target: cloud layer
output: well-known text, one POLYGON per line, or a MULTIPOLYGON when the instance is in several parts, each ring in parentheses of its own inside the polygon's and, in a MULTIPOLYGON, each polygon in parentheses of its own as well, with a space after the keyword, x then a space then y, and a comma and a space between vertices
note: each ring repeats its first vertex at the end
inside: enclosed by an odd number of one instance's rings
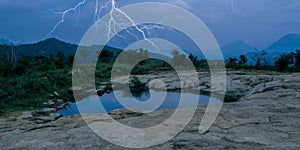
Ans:
MULTIPOLYGON (((133 0, 129 1, 121 0, 116 0, 119 6, 123 6, 134 3, 141 2, 164 2, 176 5, 188 10, 196 15, 206 23, 216 36, 218 40, 221 44, 234 40, 239 39, 255 45, 262 45, 284 34, 291 33, 300 33, 300 10, 300 1, 296 0, 245 0, 164 0, 133 0)), ((54 0, 45 0, 41 1, 33 0, 0 0, 0 16, 1 22, 0 29, 1 37, 15 37, 23 40, 34 41, 46 38, 45 36, 60 19, 61 16, 44 12, 48 8, 60 11, 72 7, 81 0, 68 1, 54 0)), ((64 40, 74 42, 78 42, 83 34, 93 24, 93 15, 95 0, 87 0, 86 5, 82 6, 79 11, 66 15, 66 22, 61 25, 53 35, 64 40)))

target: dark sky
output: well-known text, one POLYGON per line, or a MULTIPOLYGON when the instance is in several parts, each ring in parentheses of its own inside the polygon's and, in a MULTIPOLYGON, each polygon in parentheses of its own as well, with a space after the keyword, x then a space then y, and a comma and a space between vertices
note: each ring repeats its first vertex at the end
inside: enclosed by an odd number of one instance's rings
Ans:
MULTIPOLYGON (((294 33, 300 33, 300 0, 161 0, 158 1, 177 5, 190 11, 200 18, 209 28, 215 36, 221 45, 228 42, 236 40, 242 40, 256 47, 262 47, 274 41, 285 34, 294 33)), ((86 0, 85 4, 75 11, 71 11, 65 16, 65 20, 51 35, 47 35, 61 18, 61 14, 54 14, 46 10, 51 9, 58 11, 63 11, 74 6, 83 0, 0 0, 0 37, 11 39, 11 38, 33 42, 41 40, 50 37, 55 37, 68 42, 78 43, 86 31, 94 22, 93 17, 95 9, 95 4, 96 0, 86 0)), ((148 1, 158 2, 157 0, 115 0, 119 7, 139 2, 148 1)), ((106 2, 99 0, 101 4, 106 2)))

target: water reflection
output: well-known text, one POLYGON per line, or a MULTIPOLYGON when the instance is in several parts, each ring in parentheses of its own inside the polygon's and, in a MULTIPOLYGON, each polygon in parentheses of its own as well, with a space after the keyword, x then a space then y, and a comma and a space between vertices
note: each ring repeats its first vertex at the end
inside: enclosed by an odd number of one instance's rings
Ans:
MULTIPOLYGON (((156 100, 161 101, 157 96, 166 94, 166 96, 163 103, 154 110, 173 108, 177 108, 177 107, 182 96, 183 105, 180 106, 185 108, 194 107, 194 103, 195 97, 199 97, 198 104, 207 104, 209 101, 209 96, 201 95, 200 96, 196 94, 192 93, 169 92, 165 93, 158 91, 152 91, 146 90, 148 91, 144 91, 136 93, 127 93, 123 91, 114 91, 113 93, 105 94, 98 98, 88 97, 80 101, 73 103, 69 103, 69 105, 62 109, 58 110, 58 113, 63 114, 61 115, 67 116, 76 114, 80 113, 76 105, 80 105, 81 113, 104 113, 112 111, 112 110, 124 108, 116 98, 115 94, 121 95, 123 103, 124 101, 129 108, 136 108, 142 110, 152 110, 153 107, 151 103, 147 104, 148 105, 137 106, 133 103, 136 99, 141 102, 145 102, 150 100, 156 100), (103 104, 104 109, 100 109, 96 104, 100 102, 99 101, 103 104), (135 98, 131 97, 132 94, 135 98)), ((220 102, 218 99, 212 98, 214 103, 220 102)))

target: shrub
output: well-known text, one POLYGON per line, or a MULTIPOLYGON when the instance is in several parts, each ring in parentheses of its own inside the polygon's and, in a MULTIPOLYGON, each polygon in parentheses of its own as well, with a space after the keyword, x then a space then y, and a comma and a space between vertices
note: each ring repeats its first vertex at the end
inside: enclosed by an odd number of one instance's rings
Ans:
POLYGON ((141 91, 146 89, 146 84, 141 82, 138 78, 139 77, 133 76, 131 80, 131 83, 134 84, 134 90, 137 91, 141 91))
POLYGON ((225 103, 237 102, 239 99, 238 97, 230 95, 225 95, 224 100, 225 103))

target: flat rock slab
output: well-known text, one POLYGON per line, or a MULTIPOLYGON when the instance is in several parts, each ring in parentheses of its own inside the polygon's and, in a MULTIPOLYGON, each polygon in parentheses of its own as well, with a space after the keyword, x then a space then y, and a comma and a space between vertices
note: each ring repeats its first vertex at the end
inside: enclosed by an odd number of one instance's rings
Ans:
MULTIPOLYGON (((195 115, 186 128, 166 143, 154 146, 147 149, 196 149, 281 149, 300 149, 300 104, 299 100, 300 96, 298 85, 300 81, 298 74, 282 75, 267 75, 261 76, 241 75, 231 74, 228 78, 233 81, 231 85, 235 86, 231 91, 239 90, 238 92, 242 95, 241 100, 237 102, 224 104, 220 113, 217 119, 211 128, 206 133, 200 133, 198 130, 200 122, 205 111, 205 106, 199 106, 195 115), (264 90, 271 87, 280 87, 270 90, 264 90), (292 83, 293 87, 287 84, 292 83)), ((31 112, 26 111, 7 117, 0 118, 0 145, 1 149, 123 149, 127 149, 112 144, 98 137, 86 124, 82 119, 80 115, 62 117, 54 121, 49 121, 38 124, 25 118, 30 117, 31 112)), ((174 109, 156 111, 144 114, 136 110, 132 111, 125 110, 112 112, 111 115, 116 117, 120 123, 139 128, 154 126, 161 123, 173 113, 174 109)), ((89 123, 98 122, 108 122, 112 120, 99 119, 99 116, 91 114, 85 114, 89 123)), ((50 118, 40 118, 46 120, 50 118)), ((130 136, 129 138, 124 140, 130 140, 130 136)))

